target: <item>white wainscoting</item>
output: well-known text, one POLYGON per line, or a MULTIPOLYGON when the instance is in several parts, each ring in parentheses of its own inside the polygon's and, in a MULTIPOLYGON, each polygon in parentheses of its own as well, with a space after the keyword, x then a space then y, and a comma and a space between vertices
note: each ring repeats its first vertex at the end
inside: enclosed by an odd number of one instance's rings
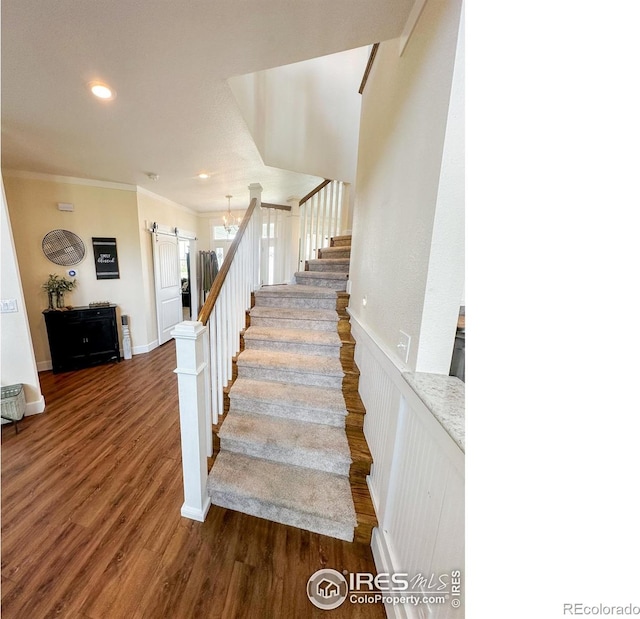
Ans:
MULTIPOLYGON (((464 618, 464 453, 402 376, 402 369, 358 320, 351 316, 352 333, 356 341, 355 359, 361 373, 359 392, 366 409, 364 430, 374 461, 368 481, 379 524, 373 535, 372 547, 378 572, 406 572, 412 577, 421 573, 422 577, 448 575, 456 569, 462 572, 461 606, 457 608, 450 604, 454 598, 450 596, 443 605, 386 605, 387 616, 402 618, 426 617, 444 619, 464 618)), ((428 590, 429 595, 439 595, 435 588, 428 590)))

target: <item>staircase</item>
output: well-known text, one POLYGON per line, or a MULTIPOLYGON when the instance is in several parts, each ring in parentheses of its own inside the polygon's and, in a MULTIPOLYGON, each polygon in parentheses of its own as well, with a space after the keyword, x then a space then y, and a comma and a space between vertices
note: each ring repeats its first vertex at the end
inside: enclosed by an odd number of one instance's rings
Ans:
POLYGON ((228 391, 228 411, 218 429, 215 444, 219 447, 206 487, 213 504, 348 541, 369 541, 375 518, 365 481, 371 465, 371 457, 362 433, 364 410, 357 394, 358 371, 353 361, 354 345, 346 312, 348 297, 345 291, 348 274, 351 237, 333 237, 331 247, 321 250, 319 259, 306 262, 306 271, 295 273, 296 284, 263 287, 256 292, 240 354, 236 358, 237 377, 228 391))

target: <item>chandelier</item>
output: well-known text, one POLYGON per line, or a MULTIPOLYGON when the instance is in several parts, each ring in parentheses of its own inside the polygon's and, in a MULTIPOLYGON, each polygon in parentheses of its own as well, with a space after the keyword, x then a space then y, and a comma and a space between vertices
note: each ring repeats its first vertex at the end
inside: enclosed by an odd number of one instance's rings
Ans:
POLYGON ((235 233, 239 228, 241 221, 241 217, 232 218, 230 207, 230 201, 233 196, 231 195, 224 196, 228 199, 228 213, 223 217, 224 227, 227 234, 235 233))

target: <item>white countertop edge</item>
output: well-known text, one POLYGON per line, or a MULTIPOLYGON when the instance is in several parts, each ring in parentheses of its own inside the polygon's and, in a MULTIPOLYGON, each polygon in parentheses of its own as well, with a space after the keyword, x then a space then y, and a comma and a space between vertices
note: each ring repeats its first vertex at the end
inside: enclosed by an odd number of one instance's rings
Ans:
POLYGON ((465 451, 465 394, 464 383, 457 377, 426 373, 405 371, 401 374, 416 394, 428 408, 446 431, 461 449, 465 451))

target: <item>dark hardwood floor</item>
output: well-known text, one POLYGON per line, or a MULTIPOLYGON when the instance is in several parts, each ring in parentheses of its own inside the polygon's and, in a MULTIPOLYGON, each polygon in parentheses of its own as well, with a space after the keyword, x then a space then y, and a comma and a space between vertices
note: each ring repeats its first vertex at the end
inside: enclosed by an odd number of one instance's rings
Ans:
POLYGON ((348 543, 212 506, 205 524, 181 518, 182 490, 174 343, 170 342, 149 354, 136 356, 131 360, 65 374, 42 373, 40 377, 47 406, 45 414, 24 418, 17 436, 10 425, 2 428, 2 619, 37 619, 46 617, 167 619, 210 618, 311 618, 385 617, 382 605, 354 605, 347 599, 339 609, 324 612, 310 604, 305 593, 308 577, 323 566, 353 572, 375 570, 370 549, 366 544, 348 543))

